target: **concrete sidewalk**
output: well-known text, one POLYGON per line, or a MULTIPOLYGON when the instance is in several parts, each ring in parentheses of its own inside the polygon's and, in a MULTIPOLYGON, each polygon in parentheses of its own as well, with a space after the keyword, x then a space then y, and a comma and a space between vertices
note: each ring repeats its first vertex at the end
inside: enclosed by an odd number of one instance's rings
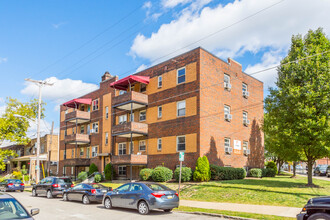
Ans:
POLYGON ((286 217, 291 217, 295 218, 298 213, 302 210, 302 208, 286 207, 278 206, 256 205, 243 204, 229 203, 207 202, 196 201, 186 200, 180 200, 180 206, 184 206, 191 207, 209 209, 221 210, 232 211, 240 212, 253 213, 259 214, 272 215, 286 217))

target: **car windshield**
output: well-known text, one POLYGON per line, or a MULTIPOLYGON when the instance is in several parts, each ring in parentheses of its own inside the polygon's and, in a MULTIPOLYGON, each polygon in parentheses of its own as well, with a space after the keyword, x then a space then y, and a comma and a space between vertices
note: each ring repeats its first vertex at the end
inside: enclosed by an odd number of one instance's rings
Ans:
POLYGON ((8 180, 8 183, 15 183, 13 184, 17 183, 18 184, 22 183, 20 180, 16 179, 12 179, 8 180))
POLYGON ((70 179, 66 178, 59 178, 57 182, 59 184, 70 184, 71 186, 72 182, 70 179))
POLYGON ((4 220, 17 219, 23 219, 30 218, 29 214, 26 211, 15 199, 11 198, 7 199, 0 199, 0 219, 4 220))
POLYGON ((159 184, 150 184, 149 183, 145 184, 147 187, 154 191, 163 191, 172 190, 167 187, 163 185, 159 184))

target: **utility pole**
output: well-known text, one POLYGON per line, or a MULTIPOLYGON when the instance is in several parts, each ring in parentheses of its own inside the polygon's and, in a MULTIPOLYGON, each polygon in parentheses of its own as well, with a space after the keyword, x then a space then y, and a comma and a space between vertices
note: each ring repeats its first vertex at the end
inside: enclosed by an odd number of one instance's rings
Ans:
POLYGON ((42 86, 47 86, 45 85, 52 86, 53 84, 54 83, 49 83, 45 81, 39 80, 25 79, 25 81, 28 81, 36 84, 39 88, 39 94, 38 107, 38 111, 37 128, 37 147, 36 164, 37 175, 36 178, 36 183, 39 183, 40 177, 40 164, 39 160, 40 146, 40 127, 41 109, 41 90, 42 86))
POLYGON ((52 124, 50 136, 51 136, 50 140, 49 149, 47 149, 48 151, 48 164, 47 169, 48 167, 48 171, 47 173, 49 177, 50 175, 50 161, 51 153, 52 143, 53 135, 54 121, 52 121, 52 124))

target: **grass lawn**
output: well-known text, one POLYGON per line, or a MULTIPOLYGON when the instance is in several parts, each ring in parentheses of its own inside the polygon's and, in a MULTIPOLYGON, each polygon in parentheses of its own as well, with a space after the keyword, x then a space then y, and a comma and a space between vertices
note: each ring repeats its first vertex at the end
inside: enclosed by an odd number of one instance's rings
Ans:
POLYGON ((101 183, 99 183, 107 187, 112 187, 112 189, 114 189, 124 184, 119 183, 115 183, 107 182, 109 183, 103 182, 101 183))
POLYGON ((297 218, 294 218, 282 217, 270 215, 255 214, 251 213, 240 212, 228 211, 209 209, 196 208, 181 206, 177 209, 175 209, 175 211, 194 212, 199 212, 212 213, 225 215, 229 216, 233 216, 247 218, 259 219, 268 220, 293 220, 297 218))
MULTIPOLYGON (((200 184, 192 183, 185 183, 180 196, 181 199, 202 201, 223 202, 247 204, 268 205, 280 206, 297 207, 302 208, 311 197, 330 195, 330 181, 313 179, 314 184, 319 185, 319 188, 311 188, 305 187, 307 181, 307 177, 290 178, 290 176, 278 176, 274 178, 250 179, 210 182, 198 183, 200 184)), ((177 189, 177 184, 173 183, 167 183, 166 185, 173 189, 177 189)))

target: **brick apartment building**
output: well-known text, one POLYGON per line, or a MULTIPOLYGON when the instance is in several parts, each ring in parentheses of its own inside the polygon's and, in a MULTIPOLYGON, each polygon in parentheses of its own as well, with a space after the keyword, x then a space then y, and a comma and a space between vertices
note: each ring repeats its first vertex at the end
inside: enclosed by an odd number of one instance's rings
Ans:
POLYGON ((99 89, 84 96, 65 103, 61 106, 60 156, 59 175, 76 175, 82 170, 87 170, 90 164, 95 163, 102 172, 106 164, 111 162, 115 167, 116 177, 121 178, 129 178, 132 171, 133 179, 137 179, 139 171, 144 167, 153 168, 161 164, 174 170, 179 163, 179 151, 185 151, 185 160, 182 165, 194 168, 197 158, 206 155, 211 163, 223 166, 242 167, 262 167, 264 163, 264 137, 260 128, 263 118, 263 83, 252 77, 242 72, 242 65, 229 58, 227 63, 200 47, 130 76, 120 79, 107 73, 103 74, 99 89))

